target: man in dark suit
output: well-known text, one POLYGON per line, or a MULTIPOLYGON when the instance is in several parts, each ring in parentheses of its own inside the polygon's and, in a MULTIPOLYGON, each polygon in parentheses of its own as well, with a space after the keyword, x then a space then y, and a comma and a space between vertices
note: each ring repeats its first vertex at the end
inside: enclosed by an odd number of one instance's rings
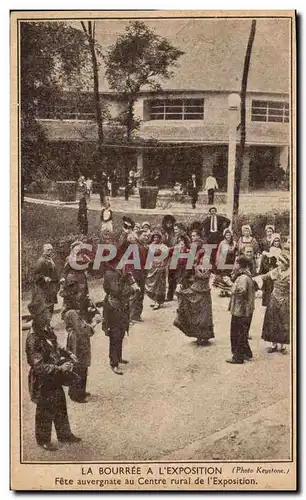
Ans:
POLYGON ((189 194, 191 198, 192 208, 195 209, 197 200, 198 200, 199 187, 196 180, 196 175, 194 174, 192 174, 191 178, 189 181, 187 186, 188 190, 188 194, 189 194))
POLYGON ((43 297, 37 295, 28 306, 33 319, 32 328, 26 339, 26 351, 27 361, 30 366, 29 379, 29 388, 31 400, 36 404, 35 427, 35 436, 38 445, 49 451, 53 451, 57 449, 51 442, 52 423, 54 423, 57 437, 60 442, 74 443, 82 441, 71 432, 68 418, 65 393, 62 386, 67 385, 74 382, 77 376, 74 371, 74 365, 78 360, 72 353, 58 346, 56 335, 50 325, 51 314, 43 297))
MULTIPOLYGON (((230 226, 230 220, 223 216, 217 215, 217 211, 216 207, 211 207, 209 210, 209 216, 204 220, 203 225, 203 231, 205 238, 206 243, 211 244, 219 245, 223 238, 223 233, 226 228, 230 226)), ((214 264, 217 251, 217 247, 212 250, 211 259, 211 263, 214 264)))

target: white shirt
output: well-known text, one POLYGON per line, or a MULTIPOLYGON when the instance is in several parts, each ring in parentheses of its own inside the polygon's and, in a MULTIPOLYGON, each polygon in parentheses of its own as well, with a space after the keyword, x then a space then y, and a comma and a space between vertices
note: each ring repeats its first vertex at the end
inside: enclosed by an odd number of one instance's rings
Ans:
POLYGON ((210 232, 217 232, 217 215, 215 214, 216 215, 212 215, 211 218, 210 232))
POLYGON ((206 180, 205 187, 204 189, 206 190, 211 189, 218 189, 218 185, 216 179, 212 176, 208 176, 206 180))

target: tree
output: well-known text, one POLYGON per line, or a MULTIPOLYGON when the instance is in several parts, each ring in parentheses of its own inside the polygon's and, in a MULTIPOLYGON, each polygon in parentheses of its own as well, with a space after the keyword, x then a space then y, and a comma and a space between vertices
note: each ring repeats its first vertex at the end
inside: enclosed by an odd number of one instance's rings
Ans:
POLYGON ((237 160, 235 174, 234 194, 233 213, 234 218, 238 215, 239 207, 239 200, 241 177, 242 172, 245 149, 246 135, 246 96, 248 76, 252 50, 254 40, 256 31, 256 20, 252 20, 251 28, 247 47, 245 56, 242 80, 241 91, 240 98, 241 96, 241 104, 240 141, 240 145, 237 156, 237 160))
POLYGON ((63 85, 72 86, 77 84, 82 88, 88 80, 88 66, 90 61, 87 41, 83 32, 63 22, 25 22, 20 23, 20 78, 21 150, 21 171, 23 183, 28 183, 37 176, 43 176, 46 165, 42 157, 44 148, 47 144, 47 139, 44 130, 38 120, 38 111, 41 105, 55 102, 62 92, 63 85))
POLYGON ((88 20, 87 27, 84 22, 81 22, 82 27, 88 41, 91 57, 93 74, 94 88, 94 97, 96 114, 96 118, 98 129, 98 150, 100 159, 102 160, 102 150, 104 138, 103 131, 103 118, 101 104, 101 99, 99 91, 99 68, 97 56, 97 51, 101 54, 99 51, 99 47, 95 39, 95 22, 89 21, 88 20))
POLYGON ((178 59, 184 53, 170 44, 166 39, 159 36, 142 22, 136 21, 131 23, 126 27, 125 31, 109 49, 104 59, 106 67, 106 76, 110 85, 111 89, 115 90, 120 96, 125 105, 125 109, 120 117, 122 124, 126 126, 127 138, 130 142, 134 130, 138 128, 140 122, 134 118, 134 105, 139 95, 140 90, 145 86, 150 89, 157 90, 161 88, 159 79, 169 79, 172 75, 178 59))

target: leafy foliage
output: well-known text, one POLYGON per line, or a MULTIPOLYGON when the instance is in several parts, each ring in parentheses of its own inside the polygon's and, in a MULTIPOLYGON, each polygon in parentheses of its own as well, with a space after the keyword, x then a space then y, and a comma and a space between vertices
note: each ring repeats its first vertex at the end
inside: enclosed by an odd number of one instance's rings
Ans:
POLYGON ((121 117, 122 122, 127 128, 127 135, 130 140, 132 131, 137 129, 139 125, 137 121, 134 117, 134 104, 139 94, 140 90, 144 87, 156 90, 161 88, 160 83, 160 79, 168 79, 173 75, 173 71, 177 64, 177 60, 184 53, 170 44, 168 40, 159 36, 141 21, 130 22, 123 35, 119 36, 116 42, 111 46, 104 57, 106 68, 106 76, 111 88, 121 94, 121 98, 126 104, 126 110, 121 117))
POLYGON ((25 22, 20 23, 20 47, 21 127, 21 150, 22 178, 24 183, 28 183, 36 177, 42 177, 44 173, 44 151, 47 141, 43 128, 36 119, 40 103, 58 98, 64 86, 73 86, 76 90, 85 88, 91 83, 87 75, 90 62, 88 44, 82 31, 75 28, 64 22, 25 22))

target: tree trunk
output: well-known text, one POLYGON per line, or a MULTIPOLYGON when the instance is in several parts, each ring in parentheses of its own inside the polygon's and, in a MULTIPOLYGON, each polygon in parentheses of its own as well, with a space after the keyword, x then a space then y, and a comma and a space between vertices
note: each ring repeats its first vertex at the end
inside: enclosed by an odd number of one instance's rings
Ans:
POLYGON ((127 138, 130 143, 133 128, 134 112, 134 100, 132 100, 128 102, 127 117, 127 138))
POLYGON ((87 37, 89 45, 91 55, 93 72, 94 86, 94 100, 95 104, 96 118, 98 129, 98 147, 99 157, 102 162, 103 155, 103 144, 104 140, 103 125, 103 120, 101 106, 101 99, 99 91, 99 78, 98 65, 95 48, 94 28, 91 21, 88 21, 88 29, 82 21, 81 23, 84 31, 87 37))
POLYGON ((235 175, 233 214, 234 218, 236 218, 238 214, 239 208, 239 200, 241 177, 242 172, 245 149, 246 133, 246 97, 247 85, 249 70, 252 48, 254 40, 256 29, 256 20, 252 20, 251 28, 247 47, 245 56, 243 73, 241 91, 241 111, 240 134, 241 132, 240 141, 240 147, 237 156, 235 175))

